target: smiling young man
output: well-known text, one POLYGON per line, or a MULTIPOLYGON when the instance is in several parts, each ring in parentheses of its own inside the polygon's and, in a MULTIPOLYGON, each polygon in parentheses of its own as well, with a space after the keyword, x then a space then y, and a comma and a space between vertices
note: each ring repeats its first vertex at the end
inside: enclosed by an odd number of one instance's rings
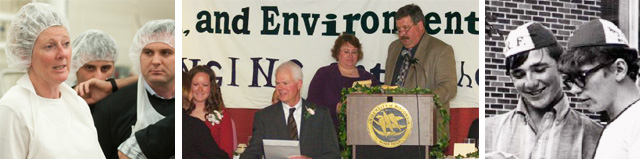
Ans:
POLYGON ((498 158, 512 156, 522 159, 537 158, 591 158, 595 148, 596 142, 602 128, 599 124, 569 107, 569 101, 562 91, 562 82, 561 75, 557 69, 557 62, 563 50, 558 44, 556 39, 551 32, 538 23, 529 22, 510 32, 505 44, 506 71, 512 80, 520 97, 516 108, 510 112, 485 119, 485 136, 486 142, 485 151, 487 158, 498 158))
POLYGON ((563 73, 564 82, 584 105, 592 112, 596 112, 606 110, 611 120, 604 129, 598 142, 594 158, 614 158, 619 159, 640 158, 640 112, 640 94, 634 83, 637 79, 638 66, 636 63, 638 54, 635 49, 629 48, 628 43, 623 33, 612 23, 606 20, 598 19, 586 23, 574 32, 568 43, 568 52, 561 57, 559 70, 563 73))

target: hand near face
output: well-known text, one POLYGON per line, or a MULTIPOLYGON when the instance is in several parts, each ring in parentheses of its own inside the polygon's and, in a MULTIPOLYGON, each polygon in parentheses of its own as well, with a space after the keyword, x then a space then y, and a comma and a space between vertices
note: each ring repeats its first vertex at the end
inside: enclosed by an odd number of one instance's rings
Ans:
POLYGON ((94 104, 101 100, 112 93, 112 86, 110 82, 98 79, 93 78, 78 84, 75 88, 75 90, 79 96, 80 96, 89 104, 94 104))

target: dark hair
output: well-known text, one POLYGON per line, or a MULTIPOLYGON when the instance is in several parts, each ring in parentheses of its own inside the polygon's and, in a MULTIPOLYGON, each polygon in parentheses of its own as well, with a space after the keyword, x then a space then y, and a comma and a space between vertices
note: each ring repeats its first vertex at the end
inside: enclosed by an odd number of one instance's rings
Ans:
MULTIPOLYGON (((219 111, 225 108, 221 93, 221 91, 216 81, 215 82, 216 77, 215 72, 214 74, 213 70, 208 67, 200 65, 201 66, 196 66, 191 69, 188 73, 188 79, 191 81, 197 73, 204 73, 208 75, 210 80, 211 86, 211 88, 209 96, 205 101, 205 110, 208 114, 213 113, 214 109, 219 111)), ((191 100, 190 99, 186 109, 186 113, 189 114, 195 109, 195 103, 191 100)))
MULTIPOLYGON (((523 52, 519 53, 518 53, 514 55, 507 57, 505 61, 506 71, 506 75, 510 75, 510 70, 516 68, 520 66, 527 60, 529 53, 531 50, 523 52)), ((552 44, 551 46, 540 48, 546 50, 547 50, 549 56, 555 60, 556 61, 558 61, 563 52, 563 49, 557 44, 552 44)))
POLYGON ((589 46, 574 48, 570 50, 566 53, 561 56, 560 63, 558 69, 563 73, 569 74, 573 74, 581 72, 580 67, 586 64, 598 64, 603 63, 617 59, 621 58, 627 63, 628 67, 627 75, 630 79, 635 80, 638 69, 637 58, 638 60, 638 55, 636 50, 625 46, 619 45, 608 45, 604 46, 589 46))
POLYGON ((183 71, 182 72, 182 108, 186 110, 187 109, 188 109, 189 100, 190 84, 190 80, 188 77, 188 76, 187 72, 183 71))
POLYGON ((333 46, 331 50, 331 54, 334 59, 338 60, 338 56, 340 51, 340 48, 344 45, 348 43, 352 45, 357 48, 358 56, 358 61, 362 59, 363 57, 362 46, 358 38, 353 35, 349 34, 342 34, 336 39, 333 46))
POLYGON ((414 24, 416 24, 419 22, 424 21, 424 18, 425 16, 422 11, 420 7, 414 4, 408 4, 398 9, 398 10, 395 15, 395 20, 398 20, 407 16, 410 16, 414 24))

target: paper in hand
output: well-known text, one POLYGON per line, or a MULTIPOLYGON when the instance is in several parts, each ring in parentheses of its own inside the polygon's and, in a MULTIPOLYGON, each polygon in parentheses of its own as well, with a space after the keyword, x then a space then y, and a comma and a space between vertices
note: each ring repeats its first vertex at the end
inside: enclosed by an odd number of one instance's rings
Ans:
POLYGON ((266 159, 287 159, 291 156, 299 156, 300 154, 299 141, 295 140, 283 140, 267 139, 263 139, 263 143, 265 156, 266 159))

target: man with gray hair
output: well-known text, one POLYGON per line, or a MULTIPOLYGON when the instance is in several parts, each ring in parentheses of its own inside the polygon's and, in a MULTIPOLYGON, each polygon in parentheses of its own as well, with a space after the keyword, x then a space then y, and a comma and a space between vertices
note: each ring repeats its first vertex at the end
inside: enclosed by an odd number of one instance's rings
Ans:
POLYGON ((331 159, 340 158, 340 153, 338 147, 338 143, 331 117, 326 107, 318 107, 313 103, 301 98, 300 91, 303 84, 303 75, 300 67, 291 60, 280 65, 276 70, 276 89, 280 102, 267 107, 255 113, 253 124, 253 136, 250 141, 249 145, 240 158, 243 159, 256 159, 261 158, 265 153, 263 147, 263 139, 294 140, 299 142, 301 156, 289 156, 289 158, 298 158, 331 159))

